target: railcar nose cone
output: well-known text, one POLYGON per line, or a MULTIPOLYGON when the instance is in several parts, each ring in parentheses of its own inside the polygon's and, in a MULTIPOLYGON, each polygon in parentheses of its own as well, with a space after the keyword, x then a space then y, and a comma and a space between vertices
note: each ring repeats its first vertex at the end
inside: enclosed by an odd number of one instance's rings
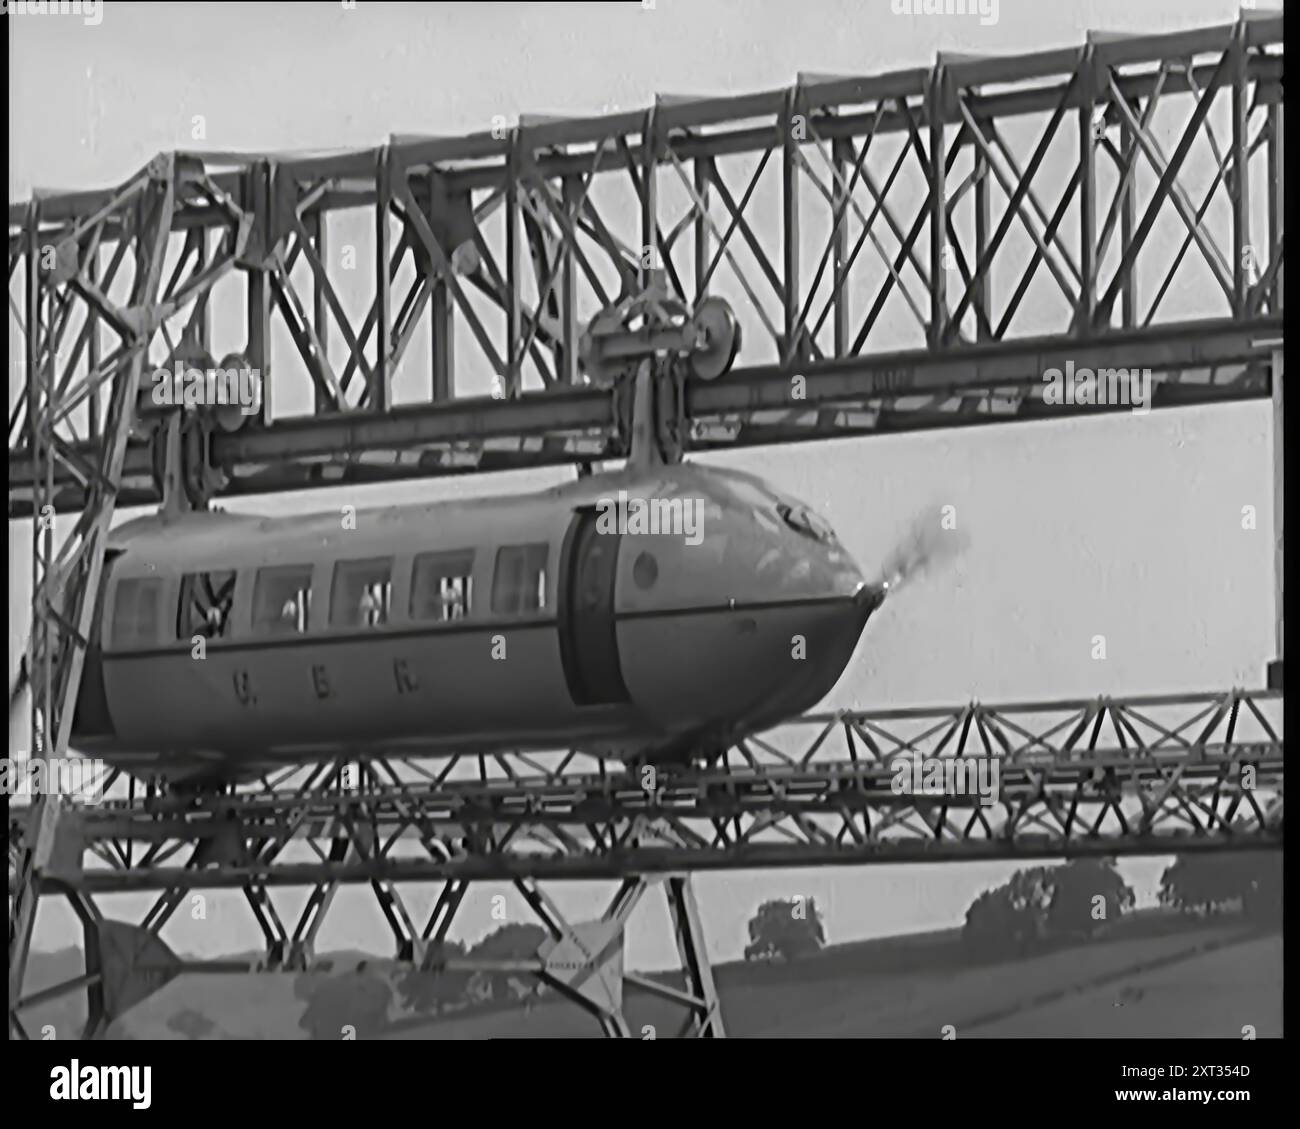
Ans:
POLYGON ((854 601, 859 609, 869 615, 882 605, 889 590, 889 585, 887 581, 875 586, 863 581, 858 587, 854 595, 854 601))

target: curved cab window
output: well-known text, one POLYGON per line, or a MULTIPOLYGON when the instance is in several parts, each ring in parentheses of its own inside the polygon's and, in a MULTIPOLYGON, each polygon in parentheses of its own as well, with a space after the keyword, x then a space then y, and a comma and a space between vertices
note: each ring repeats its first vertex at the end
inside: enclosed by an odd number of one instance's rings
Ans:
POLYGON ((512 546, 499 548, 496 559, 492 593, 492 610, 494 614, 515 615, 537 612, 545 609, 547 543, 512 546))
POLYGON ((410 604, 410 615, 413 620, 453 621, 465 618, 470 614, 472 606, 472 577, 474 554, 472 550, 427 553, 416 556, 413 563, 410 604))
POLYGON ((330 625, 340 627, 376 627, 388 623, 391 601, 392 559, 372 559, 340 562, 335 567, 331 595, 330 625))
POLYGON ((229 632, 236 578, 236 574, 231 570, 183 574, 179 593, 177 623, 177 639, 190 640, 197 636, 209 639, 225 638, 229 632))
POLYGON ((160 578, 124 578, 119 581, 115 597, 112 624, 112 638, 114 646, 139 646, 156 643, 159 624, 159 610, 162 582, 160 578))
POLYGON ((257 573, 254 592, 252 623, 253 632, 258 635, 290 635, 305 632, 309 623, 312 567, 308 565, 265 568, 257 573))

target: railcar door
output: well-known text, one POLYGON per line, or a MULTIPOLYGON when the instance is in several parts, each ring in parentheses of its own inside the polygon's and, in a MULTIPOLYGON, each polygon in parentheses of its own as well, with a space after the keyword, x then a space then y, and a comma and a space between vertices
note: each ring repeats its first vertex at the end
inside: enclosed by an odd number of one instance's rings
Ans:
POLYGON ((621 533, 600 533, 597 528, 598 515, 594 509, 577 512, 566 538, 562 556, 559 590, 559 625, 562 662, 573 703, 580 706, 626 703, 629 699, 619 660, 614 613, 614 588, 621 533))

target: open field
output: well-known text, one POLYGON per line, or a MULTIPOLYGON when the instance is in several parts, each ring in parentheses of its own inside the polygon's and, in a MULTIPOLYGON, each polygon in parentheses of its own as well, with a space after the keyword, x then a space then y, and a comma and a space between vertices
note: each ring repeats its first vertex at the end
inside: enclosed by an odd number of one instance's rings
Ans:
MULTIPOLYGON (((959 930, 946 930, 837 945, 793 964, 723 964, 714 969, 728 1035, 743 1037, 940 1037, 947 1025, 960 1037, 1239 1037, 1249 1024, 1260 1038, 1281 1035, 1282 940, 1279 931, 1260 932, 1238 921, 1147 920, 1110 937, 1000 963, 971 965, 962 954, 959 930)), ((370 1030, 361 1025, 357 1037, 402 1039, 579 1038, 598 1035, 596 1023, 578 1008, 551 995, 531 1005, 503 1004, 431 1019, 405 1007, 398 975, 385 982, 386 964, 362 953, 337 953, 333 973, 182 974, 111 1025, 108 1038, 336 1038, 340 1020, 366 1010, 380 1019, 370 1030), (365 959, 367 973, 351 971, 365 959)), ((635 988, 626 996, 626 1014, 634 1036, 673 1037, 682 1021, 679 1010, 635 988)), ((50 1023, 59 1039, 74 1037, 84 1016, 83 1000, 75 994, 31 1010, 29 1031, 50 1023)), ((32 979, 48 983, 80 973, 79 952, 37 954, 32 979)))
MULTIPOLYGON (((955 1028, 957 1037, 1006 1036, 1061 1037, 1161 1037, 1206 1035, 1240 1037, 1243 1023, 1252 1023, 1261 1037, 1281 1034, 1281 939, 1279 934, 1260 938, 1236 926, 1203 928, 1187 933, 1078 946, 1023 960, 974 967, 853 975, 841 967, 828 977, 820 964, 844 964, 834 949, 796 966, 768 968, 723 967, 717 976, 727 1034, 742 1037, 939 1037, 947 1024, 955 1028)), ((556 1001, 521 1010, 467 1016, 395 1030, 389 1038, 581 1037, 596 1034, 595 1023, 573 1006, 556 1001)), ((634 1035, 650 1024, 658 1037, 671 1035, 680 1019, 673 1006, 639 993, 629 996, 625 1007, 634 1035)))
POLYGON ((975 1027, 971 1034, 985 1036, 1053 1037, 1067 1027, 1081 1037, 1140 1037, 1183 1038, 1205 1036, 1241 1038, 1246 1025, 1254 1027, 1257 1038, 1282 1036, 1282 937, 1273 934, 1125 978, 1100 988, 975 1027))

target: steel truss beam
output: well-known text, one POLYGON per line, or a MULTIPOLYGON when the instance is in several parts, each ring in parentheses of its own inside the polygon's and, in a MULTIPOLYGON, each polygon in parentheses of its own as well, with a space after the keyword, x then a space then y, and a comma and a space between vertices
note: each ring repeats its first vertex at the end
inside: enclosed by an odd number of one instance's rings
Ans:
MULTIPOLYGON (((543 755, 371 761, 352 768, 353 788, 341 763, 287 771, 282 778, 206 798, 152 792, 77 809, 76 844, 97 859, 92 866, 50 871, 51 880, 96 892, 240 885, 249 880, 279 885, 321 880, 595 878, 678 870, 1166 852, 1273 843, 1280 828, 1281 694, 1236 690, 1223 693, 811 715, 730 749, 715 767, 682 772, 629 773, 624 767, 567 754, 549 768, 543 755), (982 805, 968 794, 912 795, 894 791, 900 757, 997 763, 997 799, 982 805), (297 863, 279 857, 293 841, 318 844, 314 861, 297 863), (257 848, 235 858, 213 853, 234 833, 257 848), (132 857, 128 844, 147 844, 144 856, 132 857), (339 834, 353 847, 340 858, 339 834)), ((22 808, 11 820, 11 843, 23 841, 22 808)))
MULTIPOLYGON (((549 935, 534 957, 505 960, 471 959, 445 955, 444 939, 470 887, 466 882, 445 883, 421 935, 397 890, 387 883, 372 883, 378 902, 397 942, 398 963, 410 971, 436 976, 452 973, 501 972, 531 975, 592 1016, 607 1037, 632 1037, 624 1011, 624 996, 629 988, 656 996, 684 1009, 677 1037, 722 1038, 724 1034, 719 1002, 689 876, 673 874, 625 878, 600 920, 571 923, 536 882, 520 878, 513 883, 549 935), (664 890, 680 961, 681 986, 669 975, 646 976, 624 970, 624 935, 630 916, 647 893, 659 886, 664 890)), ((62 889, 82 925, 86 972, 20 998, 10 1016, 11 1033, 26 1039, 21 1013, 83 989, 87 994, 87 1017, 79 1037, 87 1039, 104 1034, 115 1019, 183 973, 257 972, 274 975, 330 970, 314 957, 314 941, 324 917, 315 895, 301 913, 292 942, 265 887, 251 882, 242 891, 266 943, 263 960, 194 961, 177 958, 158 935, 180 900, 174 897, 161 898, 138 927, 103 917, 91 896, 73 889, 62 889)), ((337 885, 315 888, 332 896, 337 885)))
MULTIPOLYGON (((243 351, 270 388, 257 427, 212 441, 229 495, 583 461, 627 454, 626 418, 612 394, 584 386, 576 357, 580 327, 601 308, 644 287, 655 268, 688 306, 721 292, 746 322, 746 344, 729 379, 688 388, 689 450, 1050 417, 1041 395, 1043 369, 1064 364, 1153 368, 1159 406, 1268 396, 1270 362, 1248 343, 1280 333, 1283 294, 1282 17, 1248 12, 1232 25, 1151 37, 1091 35, 1083 46, 1007 58, 940 56, 935 65, 868 78, 804 76, 790 89, 728 99, 659 99, 651 110, 582 120, 522 119, 514 128, 454 139, 396 138, 375 149, 324 156, 210 153, 176 157, 194 175, 173 193, 172 245, 202 256, 231 233, 232 209, 251 222, 238 264, 245 275, 243 351), (411 370, 412 342, 424 319, 431 344, 428 373, 411 370), (1171 320, 1169 294, 1198 291, 1194 322, 1171 320), (473 376, 491 377, 499 399, 466 395, 473 376), (359 216, 374 246, 338 241, 359 216), (346 309, 360 279, 364 316, 351 318, 346 309), (272 361, 273 336, 291 345, 272 361)), ((10 273, 98 218, 105 251, 128 232, 103 193, 72 193, 10 207, 10 273)), ((10 515, 30 512, 33 454, 21 403, 10 417, 10 515)), ((122 501, 157 501, 145 445, 128 448, 122 501)), ((96 451, 95 421, 78 416, 62 439, 83 460, 96 451)), ((55 505, 75 509, 88 500, 74 473, 56 472, 55 505)))
MULTIPOLYGON (((1221 693, 814 714, 730 748, 712 768, 670 773, 599 762, 575 753, 324 764, 291 769, 255 784, 199 797, 143 787, 129 778, 110 785, 105 802, 68 810, 41 887, 73 898, 88 935, 88 953, 98 954, 105 928, 95 896, 147 889, 161 892, 139 928, 157 947, 159 931, 190 890, 240 887, 266 939, 266 968, 310 969, 324 916, 342 884, 369 884, 393 933, 396 958, 419 968, 470 969, 441 956, 441 945, 472 882, 511 880, 553 936, 536 960, 511 964, 511 970, 537 974, 597 1017, 609 1034, 628 1034, 621 1013, 621 984, 658 992, 685 1005, 691 1033, 721 1035, 716 996, 685 871, 755 867, 1130 855, 1281 846, 1283 827, 1281 694, 1235 690, 1221 693), (628 916, 650 881, 664 878, 687 983, 682 991, 625 972, 613 954, 628 916), (567 924, 537 882, 621 878, 622 886, 601 923, 567 924), (971 775, 965 791, 916 792, 911 765, 930 763, 998 766, 996 786, 982 803, 971 775), (403 902, 401 882, 442 881, 442 890, 422 929, 403 902), (310 889, 292 934, 282 923, 269 891, 289 886, 310 889)), ((15 806, 10 815, 11 886, 31 827, 32 813, 15 806)), ((100 991, 91 1008, 103 1007, 101 971, 89 964, 87 973, 62 989, 100 991)), ((53 989, 21 1001, 22 1008, 49 996, 53 989)))
MULTIPOLYGON (((41 244, 41 206, 38 200, 25 209, 25 228, 30 246, 42 245, 41 255, 25 258, 26 324, 25 380, 17 408, 26 418, 31 454, 28 483, 34 516, 31 634, 23 665, 33 756, 55 759, 66 754, 73 712, 98 592, 107 535, 117 506, 128 435, 136 416, 136 398, 151 342, 169 318, 201 316, 200 298, 234 265, 249 224, 203 173, 162 155, 131 179, 93 214, 62 228, 57 239, 41 244), (186 254, 160 293, 167 245, 180 190, 206 195, 232 222, 228 253, 208 265, 203 255, 186 254), (54 530, 56 479, 71 474, 82 486, 86 503, 73 527, 56 550, 54 530), (68 417, 81 408, 97 436, 89 449, 77 452, 69 445, 68 417), (61 372, 58 339, 76 305, 81 307, 82 332, 61 372), (130 255, 133 273, 123 301, 114 301, 104 288, 130 255), (111 225, 117 248, 105 276, 99 274, 99 251, 111 225), (100 356, 100 323, 119 339, 107 357, 100 356), (84 353, 87 363, 79 375, 78 358, 84 353)), ((9 970, 11 999, 22 981, 39 884, 36 878, 52 852, 61 806, 56 797, 40 797, 34 815, 34 833, 26 841, 9 921, 9 970)))
MULTIPOLYGON (((402 410, 386 416, 351 415, 284 422, 262 431, 213 435, 211 450, 229 483, 221 494, 250 494, 564 464, 626 455, 630 436, 630 397, 595 387, 524 396, 515 401, 467 400, 402 410)), ((923 351, 883 355, 866 362, 830 362, 806 370, 799 407, 790 406, 790 376, 774 368, 735 372, 713 384, 687 379, 687 451, 720 450, 754 445, 885 434, 945 427, 1030 421, 1129 410, 1121 405, 1052 405, 1040 399, 1044 371, 1077 362, 1078 347, 1058 337, 936 353, 923 351)), ((1154 408, 1267 399, 1273 386, 1274 353, 1258 343, 1280 336, 1281 323, 1270 318, 1245 322, 1193 323, 1115 334, 1089 348, 1086 358, 1093 368, 1151 368, 1154 408)), ((121 491, 123 505, 160 502, 149 445, 142 440, 127 449, 121 491)), ((25 449, 10 453, 10 514, 17 517, 31 512, 30 460, 25 449)), ((55 477, 54 502, 58 509, 78 509, 84 496, 77 480, 68 472, 55 477)))

